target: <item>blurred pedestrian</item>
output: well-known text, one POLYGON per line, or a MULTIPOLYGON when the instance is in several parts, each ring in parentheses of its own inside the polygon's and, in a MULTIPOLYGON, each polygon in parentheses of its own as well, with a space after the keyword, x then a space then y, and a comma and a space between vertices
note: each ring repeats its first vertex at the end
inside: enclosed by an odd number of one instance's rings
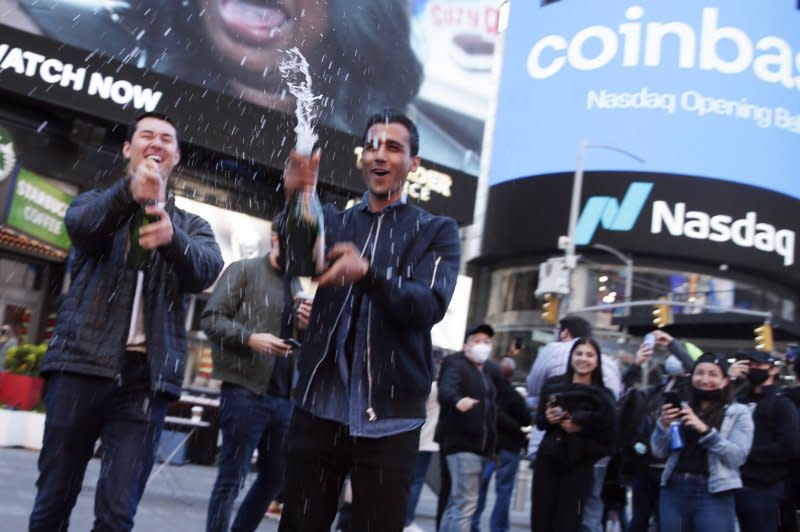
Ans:
MULTIPOLYGON (((628 388, 620 400, 620 432, 619 451, 621 456, 623 476, 626 484, 630 485, 632 498, 631 504, 632 512, 627 532, 648 532, 651 521, 658 522, 658 512, 660 481, 666 460, 654 457, 650 447, 650 436, 661 414, 665 393, 674 393, 682 401, 689 401, 689 374, 694 363, 681 341, 675 339, 663 331, 656 331, 656 345, 665 345, 669 353, 664 359, 663 368, 653 368, 653 373, 662 375, 661 379, 647 386, 628 388)), ((622 380, 628 385, 641 384, 638 380, 641 375, 641 359, 652 360, 653 349, 643 343, 637 352, 636 358, 637 364, 627 370, 622 380)))
POLYGON ((789 480, 790 464, 800 442, 800 429, 797 412, 791 400, 778 392, 776 381, 779 371, 776 361, 769 353, 757 351, 737 353, 737 358, 749 361, 747 376, 749 386, 737 398, 740 403, 747 405, 751 409, 754 425, 753 443, 745 463, 740 470, 744 486, 735 495, 737 517, 741 532, 777 532, 780 521, 780 507, 786 491, 785 483, 789 480))
POLYGON ((233 505, 247 475, 254 450, 258 450, 258 474, 237 511, 231 530, 252 531, 257 528, 272 498, 276 496, 283 483, 285 458, 284 441, 292 410, 290 399, 293 368, 292 353, 293 345, 285 340, 292 336, 292 299, 284 278, 279 241, 279 224, 276 219, 272 228, 272 245, 268 256, 241 260, 230 264, 219 280, 202 313, 201 326, 212 343, 213 357, 213 377, 222 381, 220 396, 220 428, 222 435, 217 477, 209 501, 206 530, 228 532, 233 505))
POLYGON ((510 511, 511 499, 521 458, 521 454, 527 443, 527 437, 522 428, 530 426, 531 418, 524 399, 511 383, 511 378, 517 367, 512 357, 504 357, 500 364, 502 378, 497 391, 497 441, 495 458, 487 463, 482 475, 477 508, 472 520, 472 532, 478 532, 480 528, 480 519, 485 507, 490 480, 494 475, 496 496, 494 507, 489 520, 491 532, 504 532, 510 529, 510 511))

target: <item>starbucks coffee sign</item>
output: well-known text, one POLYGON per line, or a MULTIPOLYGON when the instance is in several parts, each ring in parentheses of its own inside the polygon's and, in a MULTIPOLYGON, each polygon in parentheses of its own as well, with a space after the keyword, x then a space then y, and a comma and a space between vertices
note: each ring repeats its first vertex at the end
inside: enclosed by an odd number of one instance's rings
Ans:
POLYGON ((18 174, 6 222, 7 226, 16 229, 41 241, 61 249, 67 250, 70 246, 70 241, 66 231, 64 220, 66 210, 74 197, 63 191, 43 178, 23 168, 18 174))

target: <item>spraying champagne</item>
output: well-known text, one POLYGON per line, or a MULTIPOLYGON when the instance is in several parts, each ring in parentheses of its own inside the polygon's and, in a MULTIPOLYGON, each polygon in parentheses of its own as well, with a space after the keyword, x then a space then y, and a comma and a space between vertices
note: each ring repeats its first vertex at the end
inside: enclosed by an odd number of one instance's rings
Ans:
MULTIPOLYGON (((315 277, 323 272, 325 265, 325 230, 322 206, 316 191, 316 185, 311 185, 296 192, 287 214, 286 225, 287 273, 292 276, 315 277)), ((279 66, 280 71, 289 88, 289 92, 296 98, 296 152, 305 158, 310 158, 317 136, 314 128, 316 120, 316 106, 321 97, 313 94, 308 63, 300 51, 295 47, 287 52, 288 56, 279 66)))

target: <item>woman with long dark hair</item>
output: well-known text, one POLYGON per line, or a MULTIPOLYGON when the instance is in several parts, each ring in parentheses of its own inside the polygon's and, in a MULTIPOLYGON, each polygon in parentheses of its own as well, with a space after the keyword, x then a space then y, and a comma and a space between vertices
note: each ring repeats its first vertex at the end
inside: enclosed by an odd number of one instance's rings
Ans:
POLYGON ((716 532, 734 532, 736 524, 734 490, 743 487, 738 469, 746 461, 752 442, 754 426, 749 409, 745 406, 731 401, 730 381, 727 376, 728 364, 723 354, 705 353, 696 360, 691 373, 690 402, 678 405, 668 403, 663 406, 661 418, 654 429, 651 439, 652 453, 657 457, 668 458, 661 480, 660 505, 660 529, 664 531, 698 532, 712 530, 716 532))
POLYGON ((580 528, 583 504, 591 489, 593 480, 593 466, 600 458, 610 455, 613 449, 616 423, 615 401, 611 392, 603 384, 600 346, 591 338, 579 338, 572 344, 565 375, 548 379, 543 386, 537 418, 537 426, 546 433, 535 457, 532 496, 531 528, 535 532, 573 532, 580 528))

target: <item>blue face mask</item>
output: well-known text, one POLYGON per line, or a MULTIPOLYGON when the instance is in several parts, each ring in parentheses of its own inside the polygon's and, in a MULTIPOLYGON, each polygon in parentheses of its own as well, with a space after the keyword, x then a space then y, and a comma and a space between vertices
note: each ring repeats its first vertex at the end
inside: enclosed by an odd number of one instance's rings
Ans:
POLYGON ((670 376, 676 376, 685 373, 682 362, 674 355, 670 355, 664 360, 664 365, 666 373, 670 376))

